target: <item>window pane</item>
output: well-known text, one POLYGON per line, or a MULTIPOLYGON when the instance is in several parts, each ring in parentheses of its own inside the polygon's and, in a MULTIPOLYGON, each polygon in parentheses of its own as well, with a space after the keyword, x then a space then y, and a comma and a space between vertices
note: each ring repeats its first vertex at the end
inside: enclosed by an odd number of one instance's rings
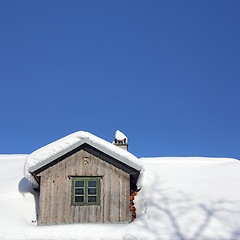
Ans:
POLYGON ((84 181, 75 181, 75 187, 84 187, 84 181))
POLYGON ((84 193, 84 188, 78 188, 80 189, 75 189, 75 194, 83 195, 84 193))
POLYGON ((88 198, 88 202, 96 202, 96 196, 89 196, 88 198))
POLYGON ((84 196, 75 196, 75 202, 83 202, 84 200, 84 196))
POLYGON ((88 188, 88 193, 89 195, 93 195, 94 194, 95 196, 96 192, 96 188, 88 188))
POLYGON ((88 181, 88 187, 96 187, 96 181, 88 181))

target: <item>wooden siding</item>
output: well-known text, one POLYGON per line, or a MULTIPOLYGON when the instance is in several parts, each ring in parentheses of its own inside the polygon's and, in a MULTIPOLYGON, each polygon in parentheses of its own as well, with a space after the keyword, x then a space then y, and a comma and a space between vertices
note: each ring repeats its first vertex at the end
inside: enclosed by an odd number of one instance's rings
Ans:
POLYGON ((116 167, 102 159, 101 152, 98 152, 90 147, 88 148, 86 147, 76 152, 39 173, 38 176, 41 176, 38 223, 39 225, 65 223, 88 222, 124 222, 129 221, 129 214, 130 204, 129 200, 130 194, 130 174, 116 167), (100 205, 84 206, 71 206, 71 192, 72 176, 101 176, 100 183, 100 205), (84 158, 87 157, 88 164, 84 163, 84 158))

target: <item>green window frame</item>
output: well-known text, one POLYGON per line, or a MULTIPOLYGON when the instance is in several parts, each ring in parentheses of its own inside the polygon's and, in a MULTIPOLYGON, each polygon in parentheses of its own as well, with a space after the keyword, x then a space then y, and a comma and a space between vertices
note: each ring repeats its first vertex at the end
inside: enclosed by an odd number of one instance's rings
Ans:
POLYGON ((100 205, 100 177, 72 177, 72 190, 71 205, 76 206, 81 205, 79 206, 86 205, 100 205))

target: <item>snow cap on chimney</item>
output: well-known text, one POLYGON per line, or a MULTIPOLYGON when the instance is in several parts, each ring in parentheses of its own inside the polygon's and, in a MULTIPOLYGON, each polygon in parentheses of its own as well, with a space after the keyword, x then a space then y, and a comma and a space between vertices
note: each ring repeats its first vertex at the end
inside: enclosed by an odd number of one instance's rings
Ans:
POLYGON ((117 130, 115 134, 115 136, 113 144, 125 150, 128 150, 128 138, 124 135, 126 134, 124 134, 118 130, 117 130))

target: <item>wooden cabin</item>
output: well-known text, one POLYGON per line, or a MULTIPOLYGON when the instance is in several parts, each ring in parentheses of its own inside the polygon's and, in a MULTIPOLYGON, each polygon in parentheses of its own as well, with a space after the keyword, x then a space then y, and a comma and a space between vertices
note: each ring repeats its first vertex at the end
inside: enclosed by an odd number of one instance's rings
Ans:
MULTIPOLYGON (((130 202, 130 193, 137 191, 137 181, 141 168, 137 162, 137 158, 125 150, 117 146, 86 132, 77 132, 46 146, 32 153, 28 158, 29 172, 38 184, 40 192, 39 200, 38 225, 87 222, 122 223, 126 223, 131 221, 130 202)), ((123 142, 126 146, 126 141, 123 142)))

